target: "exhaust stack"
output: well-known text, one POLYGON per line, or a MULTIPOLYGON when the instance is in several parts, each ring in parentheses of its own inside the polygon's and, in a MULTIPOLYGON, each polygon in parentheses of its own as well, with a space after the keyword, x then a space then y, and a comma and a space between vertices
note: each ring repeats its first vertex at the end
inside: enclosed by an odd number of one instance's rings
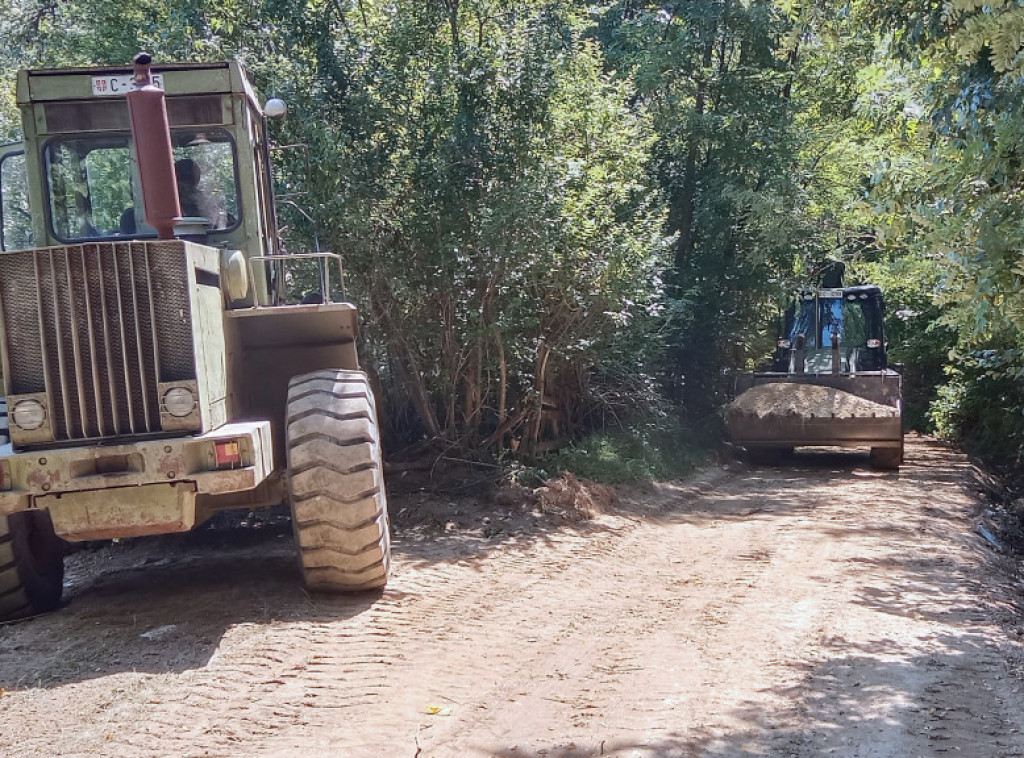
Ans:
POLYGON ((141 52, 134 57, 135 86, 127 95, 132 135, 135 143, 146 223, 156 229, 160 239, 173 239, 174 228, 181 218, 171 139, 164 92, 153 84, 150 75, 151 55, 141 52))

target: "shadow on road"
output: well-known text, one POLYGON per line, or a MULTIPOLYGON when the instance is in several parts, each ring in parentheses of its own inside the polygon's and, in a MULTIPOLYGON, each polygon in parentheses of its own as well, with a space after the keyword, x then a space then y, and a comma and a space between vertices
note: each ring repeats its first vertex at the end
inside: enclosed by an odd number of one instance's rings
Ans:
POLYGON ((859 756, 969 755, 973 758, 1007 758, 1024 755, 1024 745, 1016 722, 1000 711, 998 695, 977 687, 979 671, 964 668, 964 661, 979 661, 991 656, 990 643, 981 635, 966 634, 955 638, 942 638, 943 652, 894 660, 883 644, 864 650, 836 648, 828 659, 807 667, 798 686, 770 694, 789 704, 781 709, 766 709, 763 702, 749 702, 720 715, 733 726, 671 730, 659 739, 602 739, 599 727, 585 744, 532 745, 530 750, 481 745, 471 754, 483 758, 518 758, 540 755, 550 758, 595 758, 599 756, 638 758, 815 758, 828 755, 859 756), (969 708, 964 706, 964 688, 972 682, 969 708))
MULTIPOLYGON (((785 687, 761 692, 759 698, 720 713, 719 726, 671 731, 659 740, 602 740, 599 729, 588 744, 554 744, 530 749, 549 758, 588 758, 599 755, 638 758, 743 758, 841 756, 970 755, 975 758, 1024 757, 1024 743, 1016 712, 1007 709, 1007 694, 1020 684, 1005 680, 1007 671, 1024 672, 1024 653, 1019 642, 1022 613, 1019 590, 1008 571, 986 571, 986 564, 1003 560, 983 547, 972 531, 964 490, 974 489, 964 458, 919 439, 911 444, 907 463, 898 474, 872 472, 855 456, 821 453, 793 456, 790 466, 748 470, 744 487, 732 481, 693 491, 691 483, 661 486, 658 493, 668 500, 654 517, 699 525, 721 519, 768 519, 799 513, 822 496, 811 490, 828 487, 840 499, 827 521, 807 521, 796 527, 814 530, 825 540, 863 541, 885 547, 883 556, 846 560, 845 568, 858 588, 850 606, 868 612, 928 623, 934 632, 911 643, 879 631, 867 642, 852 642, 825 628, 814 657, 779 663, 790 671, 785 687), (923 533, 942 530, 941 538, 921 540, 923 533), (846 482, 840 489, 833 486, 838 476, 846 482)), ((496 745, 478 747, 478 755, 520 758, 523 752, 496 745)))
MULTIPOLYGON (((78 552, 68 558, 66 607, 56 613, 0 627, 0 688, 50 687, 125 672, 173 673, 202 668, 210 662, 225 635, 248 624, 267 627, 296 620, 344 621, 367 611, 382 597, 381 593, 332 598, 308 596, 302 588, 289 523, 280 512, 249 528, 212 528, 187 534, 129 540, 78 552)), ((926 445, 911 445, 908 464, 899 474, 869 471, 866 456, 828 453, 796 454, 792 467, 735 471, 712 470, 708 479, 624 491, 614 515, 622 518, 571 523, 533 513, 527 507, 497 506, 486 501, 441 508, 435 531, 410 528, 401 517, 395 519, 394 562, 408 565, 454 562, 471 565, 496 551, 518 546, 537 546, 568 532, 584 537, 617 532, 640 520, 704 524, 729 519, 770 519, 809 509, 808 488, 829 488, 837 477, 848 480, 852 498, 860 485, 900 480, 900 491, 928 491, 963 478, 926 445), (457 522, 451 532, 444 529, 448 517, 457 522)), ((887 605, 896 612, 909 592, 927 592, 927 585, 948 566, 923 566, 916 576, 905 566, 887 591, 860 600, 887 605)), ((906 525, 883 525, 866 518, 857 527, 865 531, 883 529, 891 539, 913 538, 906 525)), ((945 505, 931 496, 929 507, 941 517, 945 505)), ((834 536, 851 537, 849 530, 837 530, 834 536)), ((398 499, 396 513, 409 502, 398 499)), ((664 755, 678 755, 666 744, 664 755)), ((892 567, 864 567, 887 571, 892 567)))

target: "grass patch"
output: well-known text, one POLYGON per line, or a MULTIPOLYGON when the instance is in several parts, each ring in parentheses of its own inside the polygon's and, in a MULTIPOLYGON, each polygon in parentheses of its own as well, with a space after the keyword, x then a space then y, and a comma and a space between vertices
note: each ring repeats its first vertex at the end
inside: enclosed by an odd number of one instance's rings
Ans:
POLYGON ((570 472, 579 477, 606 484, 618 484, 638 482, 663 481, 681 478, 692 472, 704 457, 704 452, 687 429, 678 426, 673 428, 660 427, 606 431, 593 434, 554 454, 544 457, 539 464, 550 473, 570 472))

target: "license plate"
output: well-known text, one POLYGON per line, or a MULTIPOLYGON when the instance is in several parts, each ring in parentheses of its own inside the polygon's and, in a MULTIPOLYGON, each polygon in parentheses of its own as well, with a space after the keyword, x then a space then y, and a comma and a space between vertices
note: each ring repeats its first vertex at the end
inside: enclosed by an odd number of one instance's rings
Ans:
MULTIPOLYGON (((94 96, 119 96, 124 95, 134 87, 134 75, 110 75, 104 76, 92 77, 92 92, 94 96)), ((151 74, 151 82, 160 89, 164 88, 163 78, 161 74, 151 74)))
POLYGON ((822 289, 817 292, 819 298, 842 298, 844 293, 843 289, 822 289))

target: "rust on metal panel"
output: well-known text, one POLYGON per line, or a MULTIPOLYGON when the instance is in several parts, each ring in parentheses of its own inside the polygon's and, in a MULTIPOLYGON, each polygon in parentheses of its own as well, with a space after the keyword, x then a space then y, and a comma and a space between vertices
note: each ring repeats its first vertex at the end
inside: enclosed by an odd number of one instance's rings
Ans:
POLYGON ((0 493, 0 515, 38 507, 40 498, 47 495, 70 494, 114 488, 137 487, 162 482, 190 482, 203 494, 216 495, 255 488, 272 473, 272 435, 270 421, 229 423, 214 432, 194 437, 148 440, 132 444, 65 448, 5 455, 2 459, 9 489, 0 493), (236 441, 243 452, 243 466, 228 470, 214 470, 212 462, 214 444, 220 440, 236 441))
POLYGON ((59 485, 62 480, 62 473, 60 468, 49 468, 41 467, 31 472, 27 477, 27 482, 35 489, 40 491, 47 492, 54 488, 54 485, 59 485))
POLYGON ((65 539, 75 541, 141 536, 190 530, 195 523, 195 484, 190 481, 134 487, 124 487, 44 496, 37 499, 37 507, 49 510, 56 533, 65 539))
POLYGON ((126 94, 130 117, 131 129, 138 157, 139 175, 145 210, 146 222, 156 230, 160 239, 173 239, 174 227, 182 217, 175 177, 174 159, 164 91, 153 85, 150 75, 151 56, 141 53, 136 56, 134 73, 137 88, 126 94))
POLYGON ((157 466, 157 471, 167 477, 172 478, 176 477, 180 473, 186 472, 189 469, 187 457, 181 454, 168 454, 158 459, 157 466))

